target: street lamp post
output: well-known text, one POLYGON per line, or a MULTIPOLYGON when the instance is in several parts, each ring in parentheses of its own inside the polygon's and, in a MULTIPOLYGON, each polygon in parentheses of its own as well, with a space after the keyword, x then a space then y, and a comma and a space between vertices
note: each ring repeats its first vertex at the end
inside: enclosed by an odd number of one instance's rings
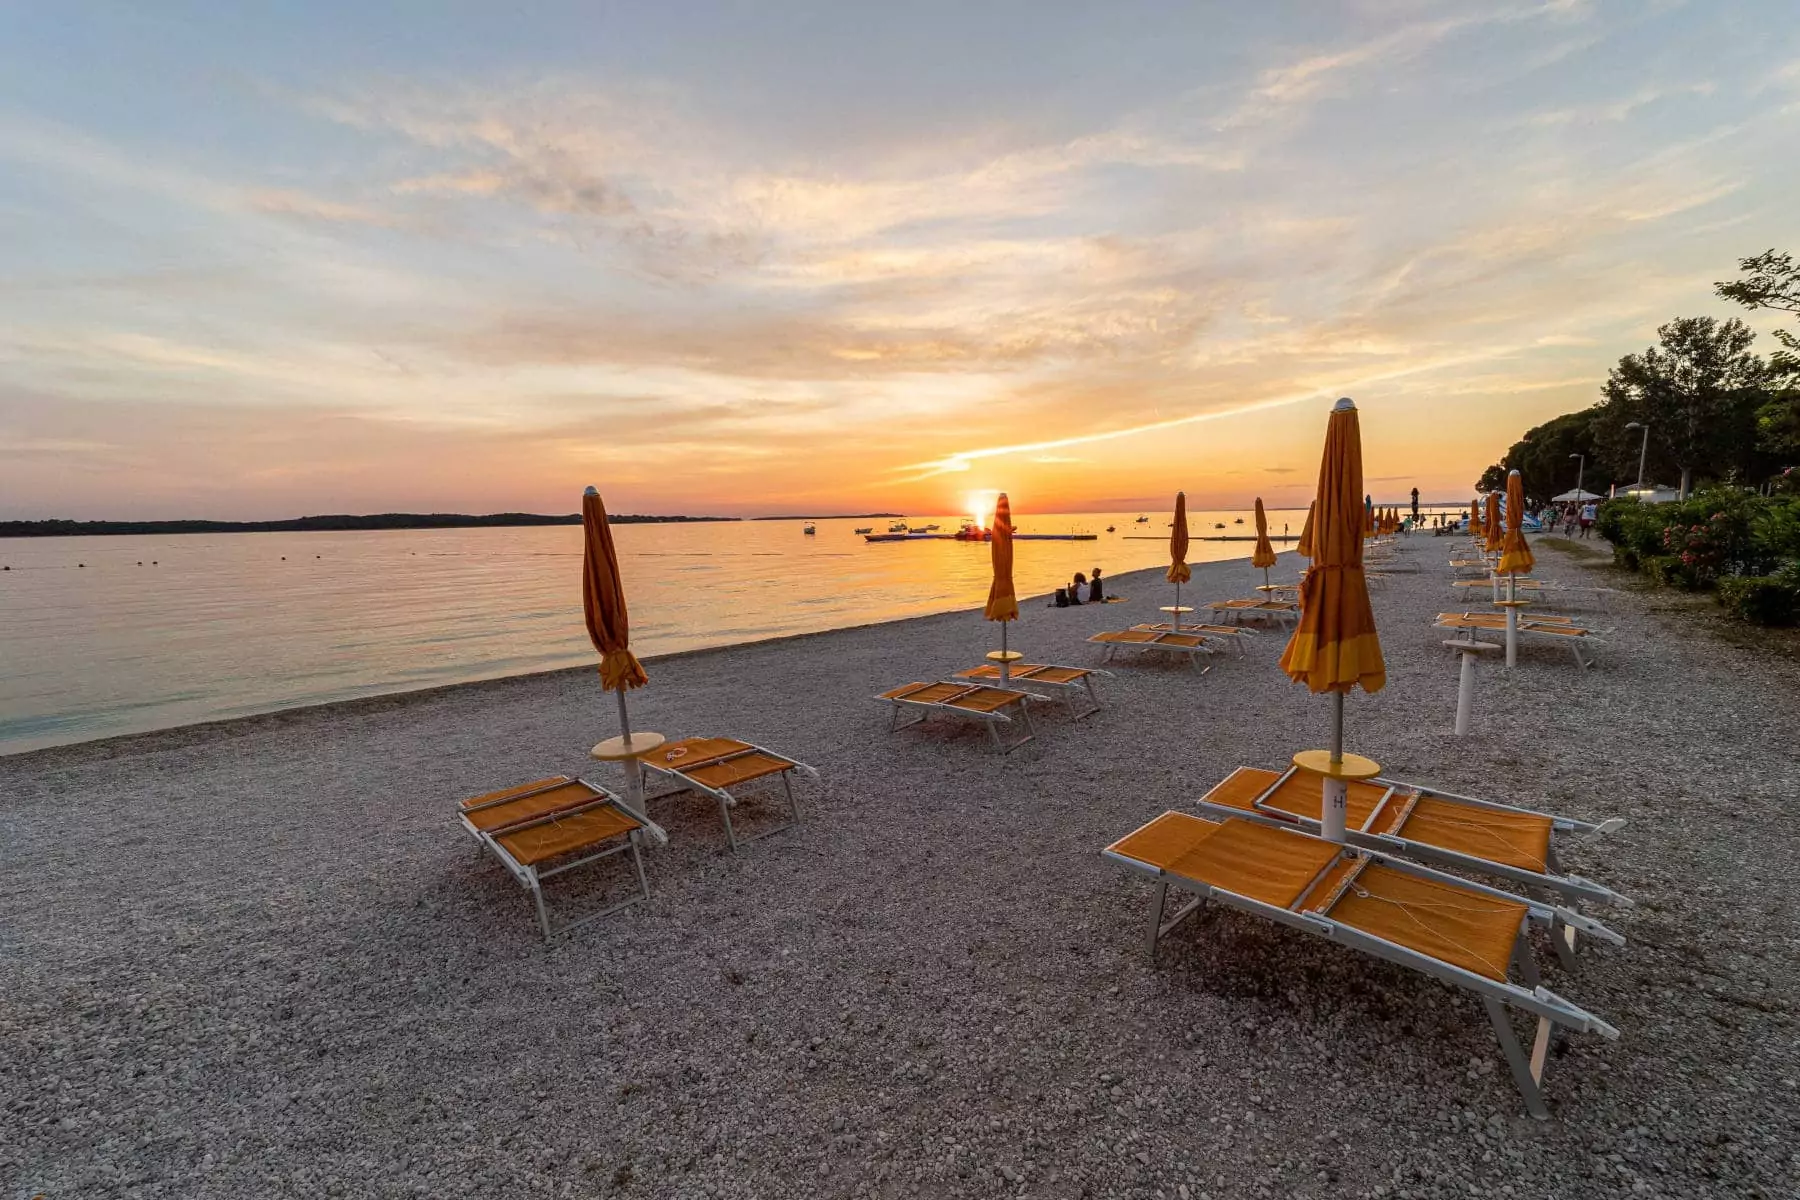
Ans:
POLYGON ((1584 491, 1583 486, 1585 466, 1585 454, 1571 453, 1569 457, 1578 458, 1577 503, 1584 501, 1584 491))
POLYGON ((1647 444, 1650 427, 1647 423, 1634 422, 1626 423, 1625 429, 1639 428, 1643 431, 1642 436, 1636 491, 1641 494, 1643 490, 1645 459, 1647 451, 1647 444))

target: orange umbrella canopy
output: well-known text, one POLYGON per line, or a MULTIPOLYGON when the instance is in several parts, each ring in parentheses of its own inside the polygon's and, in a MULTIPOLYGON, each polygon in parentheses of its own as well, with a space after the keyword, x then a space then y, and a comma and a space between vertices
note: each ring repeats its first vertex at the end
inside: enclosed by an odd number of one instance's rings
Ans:
POLYGON ((1189 582, 1191 578, 1191 571, 1185 560, 1189 545, 1189 536, 1186 511, 1185 492, 1178 492, 1176 497, 1173 526, 1170 541, 1170 552, 1171 564, 1166 573, 1166 580, 1177 584, 1189 582))
POLYGON ((1471 502, 1469 530, 1471 534, 1479 534, 1482 526, 1481 501, 1477 498, 1471 502))
POLYGON ((998 497, 991 530, 991 558, 993 578, 984 611, 987 620, 1004 622, 1018 620, 1019 612, 1013 581, 1013 527, 1008 496, 1003 492, 998 497))
POLYGON ((1307 515, 1296 548, 1299 554, 1310 559, 1314 554, 1314 516, 1316 509, 1316 501, 1310 503, 1307 515))
POLYGON ((646 672, 629 649, 629 627, 627 607, 619 575, 617 558, 603 502, 592 486, 584 494, 582 508, 584 534, 583 599, 585 618, 592 642, 601 655, 600 673, 605 690, 620 691, 641 687, 649 681, 646 672))
POLYGON ((1499 492, 1489 492, 1486 498, 1484 528, 1484 539, 1486 547, 1489 551, 1499 550, 1502 539, 1502 535, 1499 511, 1499 492))
POLYGON ((1274 566, 1277 561, 1276 553, 1269 538, 1267 520, 1262 500, 1259 496, 1254 503, 1254 514, 1257 533, 1257 540, 1251 561, 1253 567, 1266 569, 1274 566))
POLYGON ((1338 400, 1329 420, 1315 503, 1313 565, 1301 582, 1301 620, 1282 655, 1281 667, 1295 682, 1305 682, 1312 692, 1347 692, 1356 686, 1373 693, 1385 685, 1385 667, 1362 566, 1362 531, 1367 517, 1362 498, 1362 459, 1356 406, 1347 398, 1338 400))
POLYGON ((1534 565, 1534 555, 1524 535, 1523 526, 1525 503, 1521 473, 1512 469, 1507 479, 1507 528, 1501 545, 1502 555, 1496 571, 1503 574, 1528 574, 1534 565))

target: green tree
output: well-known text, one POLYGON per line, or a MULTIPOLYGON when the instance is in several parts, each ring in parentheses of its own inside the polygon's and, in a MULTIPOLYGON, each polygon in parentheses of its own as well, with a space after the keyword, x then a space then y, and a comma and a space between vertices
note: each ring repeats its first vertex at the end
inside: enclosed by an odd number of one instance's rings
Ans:
MULTIPOLYGON (((1776 329, 1773 335, 1783 348, 1770 355, 1771 375, 1788 385, 1773 392, 1756 414, 1760 447, 1773 454, 1790 457, 1800 453, 1800 333, 1789 329, 1776 329)), ((1766 309, 1800 315, 1800 267, 1789 253, 1778 253, 1772 249, 1759 255, 1739 260, 1739 268, 1745 277, 1731 282, 1718 282, 1714 289, 1720 297, 1734 301, 1751 310, 1766 309)))
POLYGON ((1477 484, 1478 491, 1503 490, 1509 470, 1520 470, 1527 497, 1534 506, 1548 501, 1551 497, 1574 489, 1578 482, 1585 491, 1605 494, 1615 478, 1594 442, 1593 429, 1598 407, 1562 415, 1529 430, 1520 441, 1514 443, 1500 462, 1488 468, 1477 484))
POLYGON ((1650 426, 1645 462, 1648 478, 1667 471, 1679 473, 1684 496, 1695 478, 1761 478, 1767 463, 1758 450, 1757 412, 1770 398, 1768 365, 1750 349, 1756 335, 1739 319, 1679 318, 1658 328, 1659 343, 1638 354, 1625 355, 1610 373, 1592 423, 1593 437, 1609 467, 1620 479, 1635 479, 1642 431, 1625 427, 1633 421, 1650 426))

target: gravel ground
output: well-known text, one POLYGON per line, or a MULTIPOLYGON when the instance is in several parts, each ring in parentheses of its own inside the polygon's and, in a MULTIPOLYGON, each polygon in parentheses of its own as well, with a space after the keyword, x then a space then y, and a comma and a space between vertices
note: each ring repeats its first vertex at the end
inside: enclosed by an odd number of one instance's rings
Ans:
MULTIPOLYGON (((1105 685, 1106 711, 1073 726, 1052 714, 1036 742, 1004 759, 947 723, 890 735, 874 692, 976 662, 993 630, 968 612, 666 659, 632 705, 643 728, 759 739, 819 766, 804 825, 726 855, 713 811, 680 801, 661 810, 672 844, 648 857, 653 900, 543 947, 526 896, 452 824, 456 798, 556 770, 587 771, 584 749, 614 724, 593 672, 560 672, 0 758, 0 1199, 125 1196, 1228 1197, 1247 1196, 1790 1197, 1800 1193, 1796 1026, 1796 664, 1721 642, 1625 593, 1599 668, 1580 674, 1561 650, 1529 648, 1513 676, 1483 672, 1477 735, 1449 738, 1456 670, 1428 619, 1453 605, 1443 540, 1415 536, 1402 553, 1417 566, 1374 594, 1391 676, 1385 692, 1349 703, 1350 746, 1406 778, 1630 823, 1570 863, 1640 900, 1612 920, 1631 940, 1548 982, 1622 1028, 1621 1042, 1571 1037, 1548 1072, 1553 1122, 1526 1119, 1479 1006, 1436 983, 1227 911, 1207 914, 1175 933, 1153 967, 1142 946, 1150 887, 1103 861, 1101 846, 1244 764, 1275 766, 1326 737, 1327 707, 1279 674, 1277 635, 1208 673, 1125 665, 1105 685)), ((1052 661, 1091 662, 1086 634, 1152 616, 1168 586, 1145 573, 1115 581, 1131 603, 1060 611, 1028 604, 1013 645, 1052 661)), ((1243 595, 1254 573, 1233 562, 1196 568, 1197 597, 1243 595)), ((1577 559, 1545 548, 1540 576, 1585 577, 1577 559)))

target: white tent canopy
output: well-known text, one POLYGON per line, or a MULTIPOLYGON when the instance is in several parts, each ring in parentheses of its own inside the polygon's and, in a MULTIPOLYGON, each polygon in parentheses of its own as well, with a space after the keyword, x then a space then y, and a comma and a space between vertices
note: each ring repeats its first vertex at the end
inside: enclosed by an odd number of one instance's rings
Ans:
POLYGON ((1575 489, 1553 497, 1551 502, 1560 503, 1594 500, 1599 500, 1605 498, 1598 494, 1579 489, 1575 489))

